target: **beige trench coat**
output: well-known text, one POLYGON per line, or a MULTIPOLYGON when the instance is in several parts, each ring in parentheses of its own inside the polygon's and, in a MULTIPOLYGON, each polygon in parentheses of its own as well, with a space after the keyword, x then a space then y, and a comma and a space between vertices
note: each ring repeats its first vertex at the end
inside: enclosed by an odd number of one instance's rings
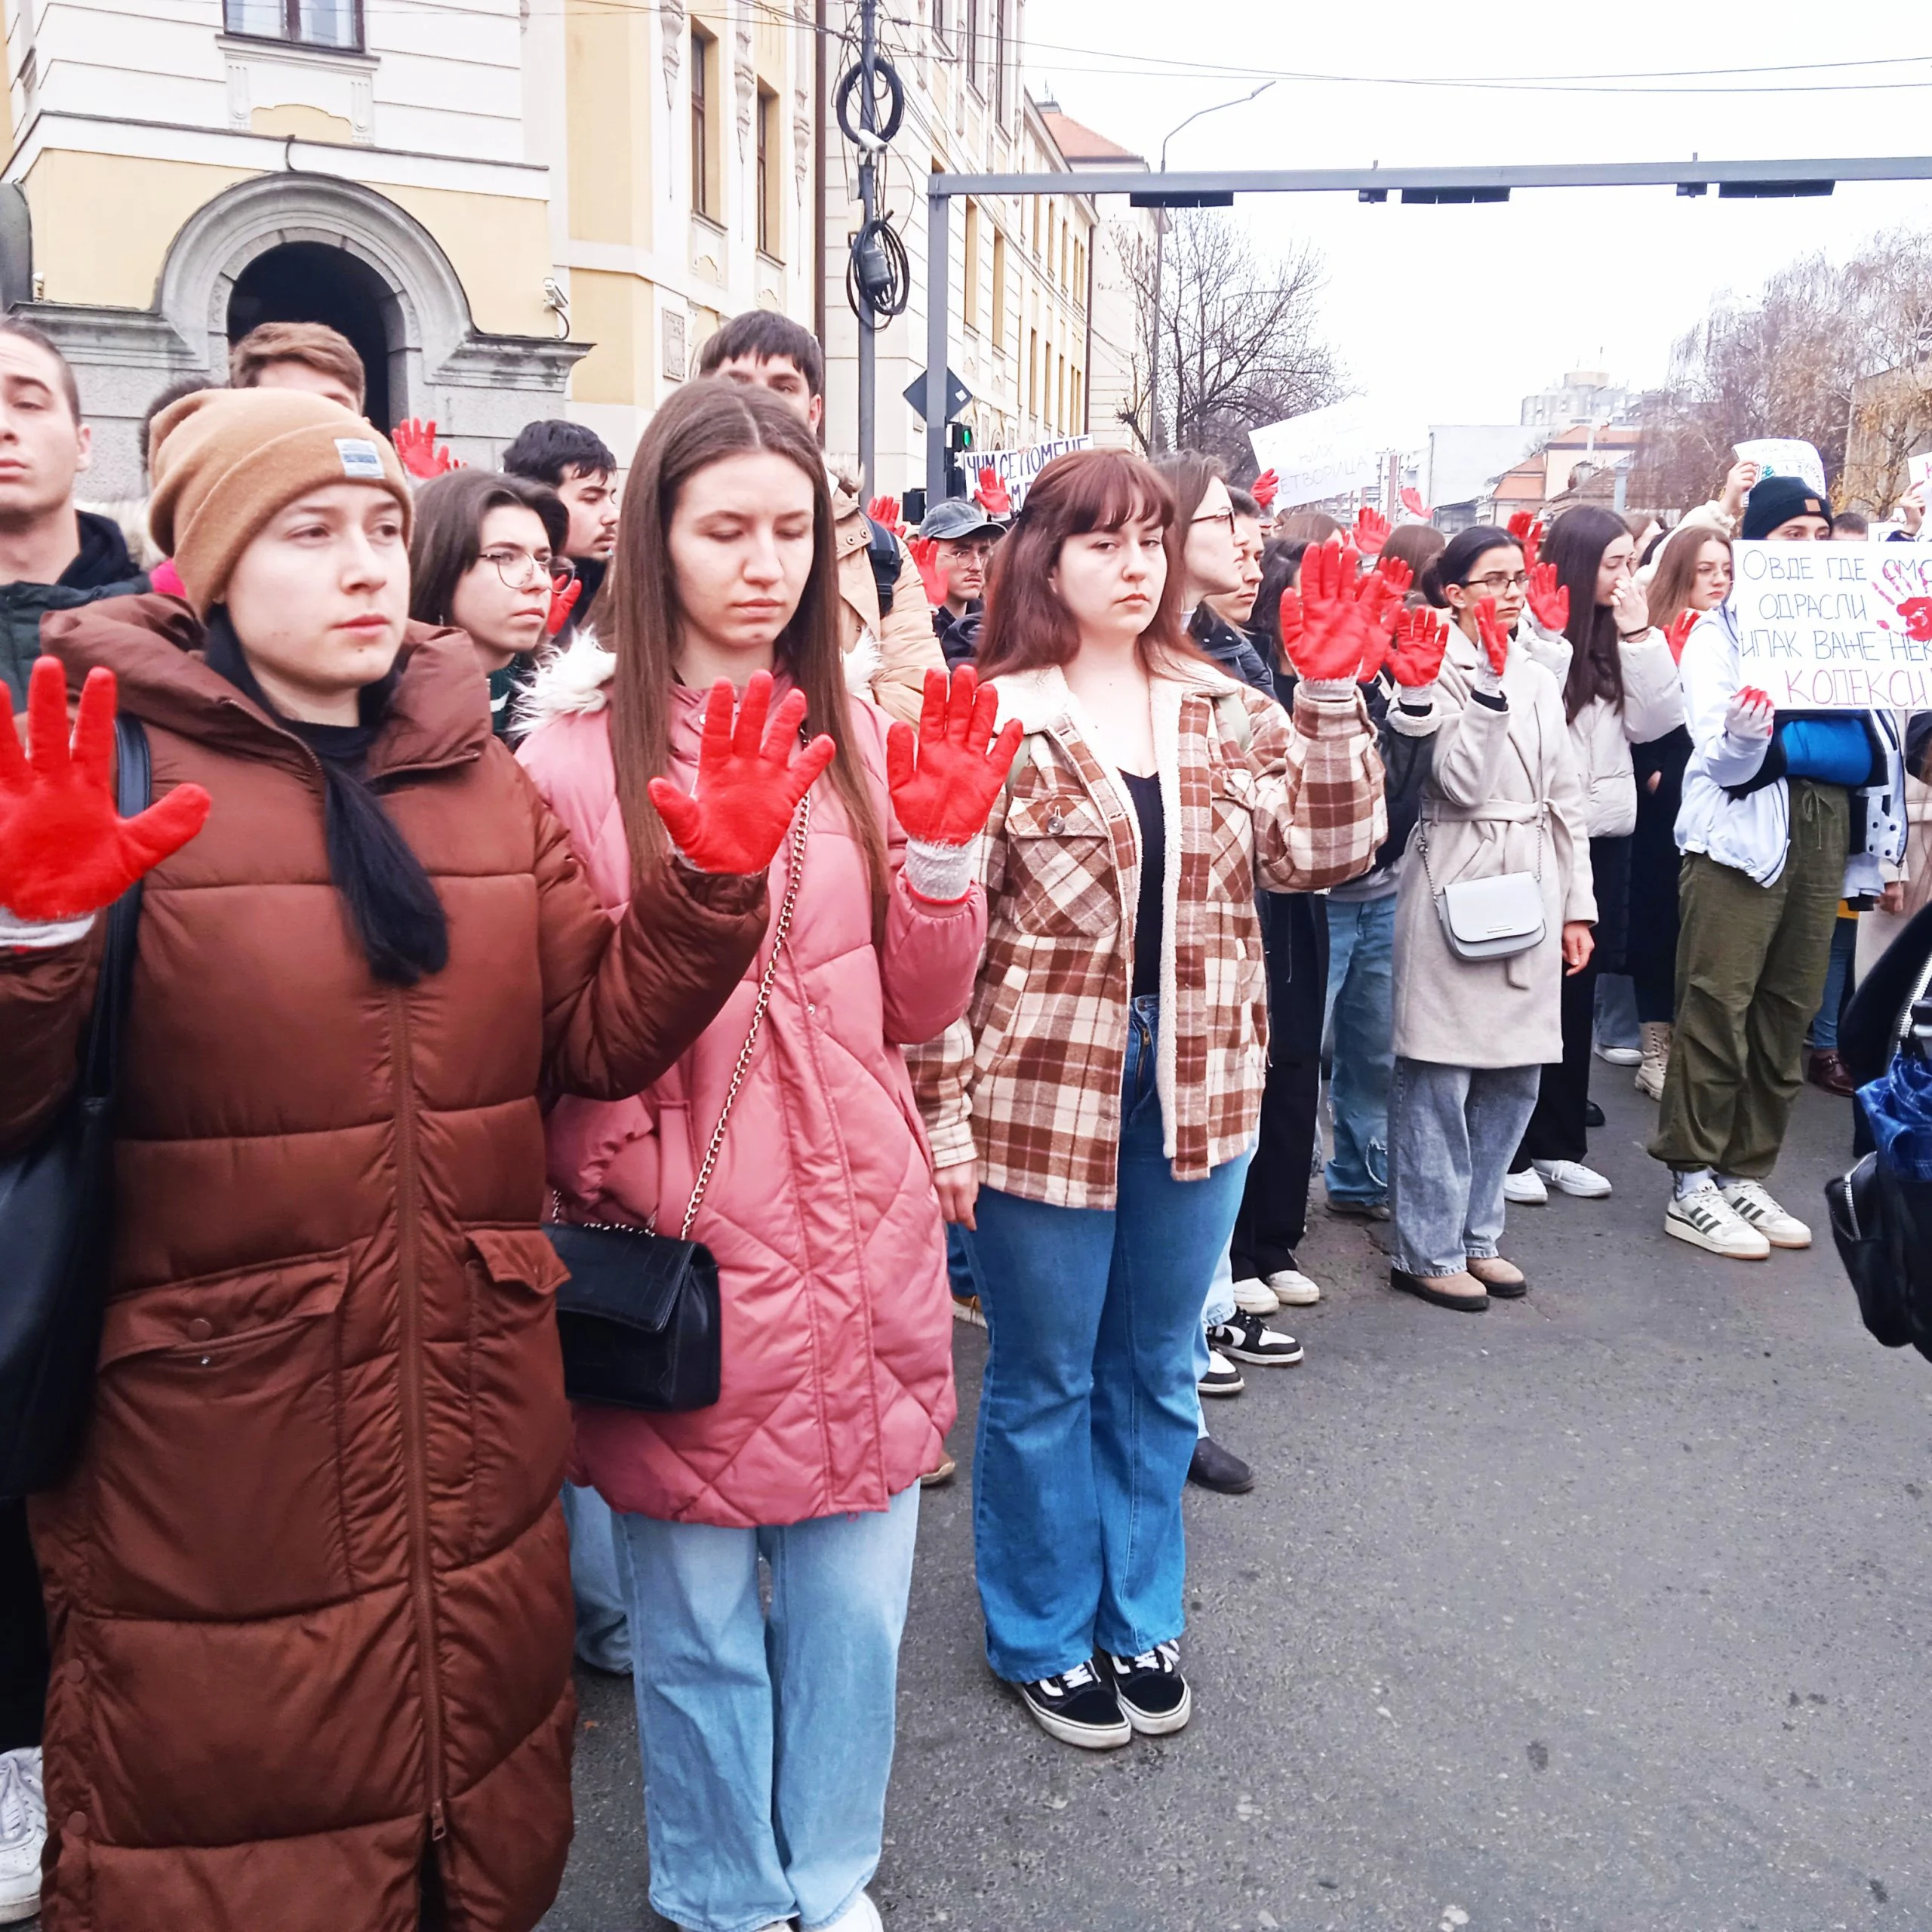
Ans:
POLYGON ((1394 950, 1394 1052, 1406 1058, 1468 1067, 1503 1067, 1549 1063, 1561 1059, 1561 930, 1564 921, 1595 920, 1584 799, 1557 681, 1515 642, 1503 674, 1506 711, 1470 701, 1475 651, 1454 629, 1437 694, 1447 715, 1438 734, 1420 822, 1401 874, 1394 950), (1537 947, 1506 958, 1476 962, 1460 959, 1447 946, 1434 894, 1452 881, 1515 871, 1540 872, 1545 912, 1545 934, 1537 947))

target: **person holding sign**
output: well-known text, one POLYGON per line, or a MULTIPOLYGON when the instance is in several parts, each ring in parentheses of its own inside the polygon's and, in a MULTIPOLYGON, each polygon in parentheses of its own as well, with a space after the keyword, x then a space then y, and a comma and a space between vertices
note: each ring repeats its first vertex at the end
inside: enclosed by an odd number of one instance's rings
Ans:
MULTIPOLYGON (((1675 1029, 1657 1133, 1648 1150, 1674 1174, 1665 1232, 1687 1243, 1731 1258, 1764 1260, 1773 1247, 1807 1247, 1812 1232, 1767 1191, 1800 1084, 1804 1032, 1822 995, 1838 900, 1878 890, 1878 847, 1902 844, 1903 828, 1885 802, 1903 795, 1897 739, 1879 714, 1854 710, 1779 711, 1769 695, 1746 681, 1736 590, 1692 629, 1679 664, 1692 748, 1675 835, 1683 854, 1675 1029)), ((1832 526, 1829 499, 1804 479, 1776 475, 1752 489, 1739 531, 1741 538, 1802 543, 1828 538, 1832 526)))

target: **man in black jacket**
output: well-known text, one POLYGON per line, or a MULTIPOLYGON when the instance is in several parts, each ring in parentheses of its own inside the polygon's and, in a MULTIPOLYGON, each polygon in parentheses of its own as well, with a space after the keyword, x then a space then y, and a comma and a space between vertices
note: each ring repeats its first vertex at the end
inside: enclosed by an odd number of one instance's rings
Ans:
POLYGON ((935 633, 949 669, 972 662, 977 651, 986 587, 994 546, 1005 531, 971 499, 955 498, 937 503, 928 513, 909 546, 926 583, 935 633))

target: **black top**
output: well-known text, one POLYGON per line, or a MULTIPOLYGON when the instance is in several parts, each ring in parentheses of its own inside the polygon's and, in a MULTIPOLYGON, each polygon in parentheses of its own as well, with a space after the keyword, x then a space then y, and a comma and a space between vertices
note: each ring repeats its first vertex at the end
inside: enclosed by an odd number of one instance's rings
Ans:
POLYGON ((1140 827, 1142 858, 1134 932, 1134 966, 1131 996, 1158 995, 1160 990, 1160 968, 1164 936, 1164 817, 1158 775, 1144 777, 1123 771, 1140 827))

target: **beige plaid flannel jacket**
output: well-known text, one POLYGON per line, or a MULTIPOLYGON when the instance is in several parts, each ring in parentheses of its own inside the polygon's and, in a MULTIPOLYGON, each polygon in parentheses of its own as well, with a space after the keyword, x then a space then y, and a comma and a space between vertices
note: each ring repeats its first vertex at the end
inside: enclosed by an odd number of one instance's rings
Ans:
MULTIPOLYGON (((994 806, 980 856, 989 916, 986 952, 968 1019, 909 1056, 937 1166, 977 1161, 982 1184, 1051 1204, 1111 1209, 1114 1203, 1140 854, 1138 822, 1124 781, 1101 758, 1060 670, 1050 668, 998 678, 1001 720, 1017 717, 1027 731, 1015 777, 994 806)), ((1381 764, 1367 711, 1353 683, 1300 685, 1294 714, 1204 663, 1179 665, 1153 684, 1153 727, 1167 839, 1157 1078, 1168 1152, 1177 1179, 1200 1179, 1249 1145, 1258 1125, 1266 1054, 1266 983, 1255 890, 1320 890, 1365 872, 1387 830, 1381 764)))

